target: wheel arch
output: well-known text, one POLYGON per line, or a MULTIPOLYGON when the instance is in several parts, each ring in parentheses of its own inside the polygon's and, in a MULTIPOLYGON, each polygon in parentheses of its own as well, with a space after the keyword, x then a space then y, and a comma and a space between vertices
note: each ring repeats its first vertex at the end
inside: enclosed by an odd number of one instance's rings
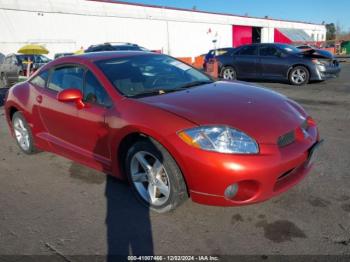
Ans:
POLYGON ((289 75, 290 77, 291 70, 295 69, 294 68, 299 66, 304 67, 308 70, 309 76, 311 76, 311 70, 308 65, 300 63, 295 63, 297 64, 292 64, 294 65, 290 66, 287 72, 287 78, 289 81, 289 75))
POLYGON ((237 70, 235 66, 232 64, 225 64, 221 66, 220 73, 219 72, 221 78, 222 77, 223 72, 225 68, 229 67, 233 68, 236 73, 236 78, 238 75, 237 70))
POLYGON ((126 178, 125 166, 125 162, 128 150, 133 144, 140 140, 145 139, 149 139, 154 141, 158 143, 163 147, 164 147, 174 160, 178 166, 180 170, 185 183, 188 196, 190 196, 190 188, 188 182, 184 173, 184 170, 181 163, 182 162, 176 149, 171 147, 170 144, 165 141, 159 136, 156 134, 152 134, 144 130, 137 130, 135 129, 127 134, 120 140, 116 149, 116 153, 117 163, 119 173, 122 178, 126 178))
POLYGON ((17 107, 18 106, 12 105, 7 109, 8 119, 12 122, 13 115, 17 112, 21 110, 17 107))

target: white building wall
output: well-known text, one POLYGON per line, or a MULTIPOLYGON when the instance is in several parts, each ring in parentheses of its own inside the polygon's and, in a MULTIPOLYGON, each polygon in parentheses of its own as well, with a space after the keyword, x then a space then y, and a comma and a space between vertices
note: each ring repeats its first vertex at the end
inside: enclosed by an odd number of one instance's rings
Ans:
POLYGON ((213 40, 217 40, 216 47, 222 47, 232 46, 232 25, 243 25, 263 27, 262 32, 262 42, 274 42, 274 28, 291 28, 304 29, 308 34, 325 39, 326 26, 311 24, 235 16, 186 11, 123 4, 119 4, 82 0, 0 0, 0 52, 5 53, 16 52, 23 44, 32 42, 44 44, 51 51, 50 55, 60 52, 72 52, 82 47, 86 48, 92 44, 107 42, 133 42, 150 49, 162 50, 174 56, 196 56, 206 52, 214 47, 213 40))
POLYGON ((262 28, 261 33, 261 42, 264 43, 273 43, 274 41, 274 28, 270 27, 264 27, 266 28, 262 28))

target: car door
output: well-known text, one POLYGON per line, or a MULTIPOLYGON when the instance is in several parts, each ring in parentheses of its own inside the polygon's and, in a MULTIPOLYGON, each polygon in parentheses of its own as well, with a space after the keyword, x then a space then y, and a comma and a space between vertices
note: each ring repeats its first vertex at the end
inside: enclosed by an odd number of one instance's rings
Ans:
POLYGON ((41 138, 48 141, 51 145, 53 150, 56 152, 66 156, 76 158, 82 154, 76 144, 77 137, 80 135, 79 131, 81 131, 79 124, 76 120, 78 115, 78 110, 74 102, 65 103, 58 101, 57 96, 60 91, 70 88, 75 88, 83 91, 83 81, 85 70, 86 69, 78 65, 63 65, 50 70, 50 74, 47 85, 35 99, 39 105, 39 112, 41 120, 45 130, 41 135, 41 138))
POLYGON ((79 111, 75 121, 78 126, 80 131, 78 136, 75 139, 76 145, 81 148, 83 152, 85 152, 90 161, 94 161, 100 169, 106 172, 109 172, 111 168, 111 154, 109 144, 109 127, 105 121, 105 116, 112 107, 112 103, 110 98, 104 88, 94 74, 88 69, 85 74, 83 92, 85 107, 79 111))
POLYGON ((262 78, 267 79, 280 79, 285 77, 288 70, 289 66, 287 62, 287 55, 280 49, 273 45, 264 45, 260 47, 259 52, 258 73, 262 78))
POLYGON ((234 54, 233 59, 233 65, 236 71, 238 79, 239 78, 256 78, 257 76, 257 71, 258 53, 258 49, 257 45, 248 45, 241 48, 234 54))

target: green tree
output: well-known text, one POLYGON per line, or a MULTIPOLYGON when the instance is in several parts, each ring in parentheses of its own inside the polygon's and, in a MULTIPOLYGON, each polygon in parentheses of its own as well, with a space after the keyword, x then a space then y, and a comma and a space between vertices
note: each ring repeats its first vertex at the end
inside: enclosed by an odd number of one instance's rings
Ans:
POLYGON ((326 24, 326 29, 327 31, 326 36, 326 40, 335 40, 336 36, 336 27, 334 23, 328 23, 330 24, 326 24))

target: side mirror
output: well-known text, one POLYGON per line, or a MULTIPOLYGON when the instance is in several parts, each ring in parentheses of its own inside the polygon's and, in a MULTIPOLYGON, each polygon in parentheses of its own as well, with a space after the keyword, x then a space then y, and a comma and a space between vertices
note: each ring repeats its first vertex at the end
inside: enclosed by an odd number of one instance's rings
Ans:
POLYGON ((85 104, 83 102, 83 96, 82 92, 78 89, 72 88, 68 89, 65 89, 58 93, 57 97, 58 101, 63 102, 75 102, 77 108, 79 109, 83 109, 85 106, 85 104))

